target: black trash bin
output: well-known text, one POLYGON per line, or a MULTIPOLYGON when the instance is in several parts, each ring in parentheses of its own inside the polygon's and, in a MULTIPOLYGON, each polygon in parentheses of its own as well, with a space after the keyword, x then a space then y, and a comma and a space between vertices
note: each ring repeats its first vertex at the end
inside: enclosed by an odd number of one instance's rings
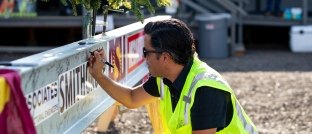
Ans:
POLYGON ((224 14, 201 14, 196 16, 195 19, 197 20, 199 25, 198 30, 198 37, 199 43, 198 50, 198 54, 200 58, 225 58, 229 56, 229 46, 227 41, 228 39, 228 31, 227 29, 229 20, 232 16, 230 14, 226 14, 222 13, 224 14))

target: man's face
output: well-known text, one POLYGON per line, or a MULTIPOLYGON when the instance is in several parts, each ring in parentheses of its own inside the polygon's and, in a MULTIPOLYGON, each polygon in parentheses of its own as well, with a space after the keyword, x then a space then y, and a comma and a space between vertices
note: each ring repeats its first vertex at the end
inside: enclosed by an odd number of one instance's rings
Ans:
POLYGON ((144 48, 143 48, 145 51, 145 58, 150 74, 155 77, 161 76, 161 72, 162 64, 159 59, 159 56, 157 59, 157 54, 162 54, 157 52, 156 51, 152 46, 151 43, 151 37, 147 34, 145 34, 144 39, 144 48))

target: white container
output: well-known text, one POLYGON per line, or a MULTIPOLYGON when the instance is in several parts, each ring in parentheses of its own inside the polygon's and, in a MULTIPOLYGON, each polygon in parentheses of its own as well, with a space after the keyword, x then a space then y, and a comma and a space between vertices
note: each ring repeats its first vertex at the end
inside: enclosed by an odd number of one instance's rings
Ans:
POLYGON ((290 38, 290 47, 292 52, 312 52, 312 25, 308 26, 293 26, 291 27, 290 38))
POLYGON ((302 14, 302 9, 298 7, 294 7, 296 8, 291 8, 292 19, 295 20, 301 20, 302 16, 301 18, 302 14))

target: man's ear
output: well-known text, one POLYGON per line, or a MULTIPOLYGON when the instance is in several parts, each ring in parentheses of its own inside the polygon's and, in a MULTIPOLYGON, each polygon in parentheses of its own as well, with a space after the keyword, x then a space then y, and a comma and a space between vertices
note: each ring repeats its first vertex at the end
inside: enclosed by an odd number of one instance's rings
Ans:
POLYGON ((168 63, 171 59, 171 57, 169 53, 165 52, 164 51, 163 57, 164 58, 162 58, 165 63, 168 63))

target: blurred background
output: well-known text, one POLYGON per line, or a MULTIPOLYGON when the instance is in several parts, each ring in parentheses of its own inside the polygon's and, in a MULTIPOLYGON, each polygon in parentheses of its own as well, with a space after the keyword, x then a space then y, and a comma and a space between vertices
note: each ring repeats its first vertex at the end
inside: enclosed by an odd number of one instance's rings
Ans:
MULTIPOLYGON (((196 36, 203 45, 197 48, 207 47, 207 43, 223 43, 223 48, 218 48, 217 52, 229 51, 229 55, 235 55, 235 52, 240 51, 244 52, 255 49, 267 49, 292 51, 291 47, 292 43, 291 37, 300 34, 307 37, 310 31, 307 27, 300 30, 292 30, 293 27, 302 26, 306 26, 312 23, 312 1, 304 0, 297 1, 291 0, 211 0, 207 1, 199 0, 172 0, 172 7, 156 7, 156 14, 152 15, 148 12, 146 8, 142 6, 142 11, 146 18, 150 16, 168 14, 185 21, 191 28, 196 36), (215 26, 216 31, 220 29, 225 30, 227 35, 220 33, 209 30, 209 26, 215 26), (219 18, 222 13, 230 16, 230 18, 219 18), (225 38, 229 39, 225 43, 221 41, 225 38), (211 42, 203 40, 206 38, 214 41, 211 42), (227 21, 223 25, 219 24, 223 21, 227 21), (214 16, 220 16, 215 21, 214 16), (219 39, 213 39, 216 35, 219 39)), ((41 1, 17 0, 0 0, 0 48, 1 56, 0 60, 12 60, 25 55, 36 53, 83 39, 82 32, 82 16, 83 8, 77 6, 77 16, 73 16, 73 11, 70 4, 66 7, 58 0, 41 1)), ((124 13, 112 12, 110 10, 109 15, 111 19, 111 29, 120 27, 137 21, 135 17, 131 12, 124 13)), ((98 17, 103 16, 102 11, 98 11, 98 17)), ((150 1, 155 5, 155 0, 150 1)), ((104 0, 102 4, 107 3, 104 0)))

